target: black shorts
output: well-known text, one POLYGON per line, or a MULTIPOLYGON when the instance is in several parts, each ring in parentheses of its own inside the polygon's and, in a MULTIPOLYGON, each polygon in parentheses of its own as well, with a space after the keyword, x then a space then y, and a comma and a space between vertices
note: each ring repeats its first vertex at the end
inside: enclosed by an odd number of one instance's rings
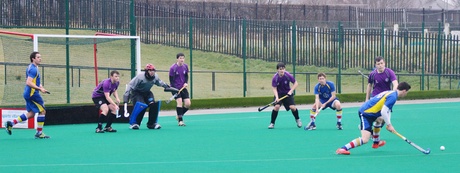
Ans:
POLYGON ((101 106, 101 105, 105 104, 109 105, 110 104, 105 97, 99 97, 95 98, 92 98, 93 101, 97 109, 98 107, 98 110, 101 106))
MULTIPOLYGON (((290 110, 289 106, 294 105, 295 105, 294 98, 293 96, 290 96, 286 98, 277 103, 277 105, 281 105, 281 104, 285 107, 286 111, 290 110)), ((283 96, 279 97, 280 98, 283 96)), ((275 97, 274 98, 275 100, 275 97)))
MULTIPOLYGON (((189 99, 190 97, 189 98, 189 93, 187 89, 185 88, 177 95, 175 99, 182 98, 184 100, 185 99, 189 99)), ((175 94, 173 93, 172 93, 173 95, 175 94)))

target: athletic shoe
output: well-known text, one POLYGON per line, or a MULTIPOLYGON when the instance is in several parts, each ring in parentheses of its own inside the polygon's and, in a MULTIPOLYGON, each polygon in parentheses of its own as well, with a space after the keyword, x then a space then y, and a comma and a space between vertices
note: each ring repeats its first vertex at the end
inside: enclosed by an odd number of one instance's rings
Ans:
POLYGON ((270 123, 268 127, 268 129, 274 129, 274 124, 272 123, 270 123))
POLYGON ((51 138, 43 133, 44 132, 39 133, 37 132, 35 135, 35 139, 46 139, 51 138))
POLYGON ((341 155, 350 155, 350 152, 348 150, 341 148, 340 148, 336 150, 336 154, 341 155))
POLYGON ((7 121, 6 123, 5 121, 5 128, 6 132, 10 135, 12 135, 12 131, 13 123, 11 121, 7 121))
POLYGON ((186 126, 186 125, 183 121, 179 121, 178 124, 178 126, 186 126))
POLYGON ((299 128, 303 127, 302 126, 302 122, 301 119, 297 119, 296 121, 298 129, 299 128))
POLYGON ((161 125, 157 123, 156 123, 152 125, 147 125, 147 128, 152 129, 161 129, 161 125))
POLYGON ((129 128, 134 130, 138 130, 139 129, 139 125, 137 124, 133 124, 132 126, 131 124, 129 128))
POLYGON ((95 133, 105 133, 103 132, 105 131, 100 128, 96 128, 95 133))
POLYGON ((310 122, 307 126, 304 127, 304 130, 316 130, 316 126, 314 122, 310 122))
POLYGON ((117 132, 117 130, 112 128, 113 127, 106 127, 102 130, 105 132, 117 132))
POLYGON ((336 126, 338 130, 342 130, 343 129, 342 126, 341 122, 337 122, 337 125, 336 126))
POLYGON ((374 142, 372 146, 372 148, 376 149, 385 145, 386 143, 386 141, 382 140, 381 139, 378 143, 374 142))

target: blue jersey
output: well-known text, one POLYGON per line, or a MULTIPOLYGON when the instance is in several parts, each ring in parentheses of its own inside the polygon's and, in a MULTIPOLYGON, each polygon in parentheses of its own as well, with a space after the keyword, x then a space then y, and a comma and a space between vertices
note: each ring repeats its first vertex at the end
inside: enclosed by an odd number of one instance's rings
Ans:
MULTIPOLYGON (((36 86, 40 87, 41 83, 40 84, 41 78, 38 69, 38 67, 32 63, 27 67, 26 72, 26 81, 30 76, 33 80, 32 81, 36 86)), ((26 99, 28 99, 34 95, 39 95, 39 90, 32 88, 26 84, 25 88, 24 89, 23 97, 26 99)))
POLYGON ((315 96, 317 93, 319 96, 320 102, 323 103, 327 102, 332 96, 332 92, 334 92, 336 91, 334 83, 330 81, 326 81, 326 84, 324 85, 319 84, 321 83, 316 84, 314 88, 314 92, 315 96))
POLYGON ((379 95, 373 97, 362 105, 359 111, 363 116, 370 117, 380 117, 381 115, 381 111, 384 105, 388 107, 391 111, 393 106, 398 98, 398 94, 397 91, 385 91, 378 94, 379 95))

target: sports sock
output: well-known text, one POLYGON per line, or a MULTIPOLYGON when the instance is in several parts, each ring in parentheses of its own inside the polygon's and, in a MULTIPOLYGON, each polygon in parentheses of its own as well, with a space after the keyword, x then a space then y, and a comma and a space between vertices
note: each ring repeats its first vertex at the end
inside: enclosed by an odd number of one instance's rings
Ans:
POLYGON ((183 115, 185 115, 185 114, 189 109, 190 108, 183 107, 183 115))
POLYGON ((107 123, 105 127, 108 128, 106 127, 111 127, 111 125, 113 122, 113 120, 116 115, 110 112, 109 112, 107 116, 107 123))
POLYGON ((341 122, 342 116, 342 109, 336 111, 337 122, 341 122))
POLYGON ((44 125, 45 119, 45 115, 38 115, 37 118, 37 132, 38 134, 42 133, 42 130, 44 125))
POLYGON ((379 143, 380 139, 379 137, 380 131, 382 126, 374 126, 373 130, 373 134, 372 139, 374 143, 379 143))
POLYGON ((98 120, 98 124, 97 128, 102 129, 102 124, 105 120, 105 116, 106 118, 105 114, 100 114, 98 120))
POLYGON ((315 122, 315 117, 314 116, 316 112, 316 109, 312 109, 310 110, 310 114, 311 122, 315 123, 313 122, 315 122))
POLYGON ((27 116, 24 114, 20 115, 17 119, 15 119, 11 122, 13 122, 13 126, 14 125, 27 120, 27 116))
POLYGON ((292 113, 296 120, 299 119, 299 113, 297 108, 294 112, 293 110, 292 113))
POLYGON ((180 107, 176 107, 176 112, 178 117, 178 121, 183 121, 183 117, 182 119, 184 108, 180 107))
POLYGON ((271 123, 275 124, 276 119, 278 115, 278 111, 272 110, 271 117, 271 123))
POLYGON ((358 138, 357 138, 348 143, 341 148, 348 150, 362 145, 363 145, 363 142, 361 137, 360 137, 358 138))

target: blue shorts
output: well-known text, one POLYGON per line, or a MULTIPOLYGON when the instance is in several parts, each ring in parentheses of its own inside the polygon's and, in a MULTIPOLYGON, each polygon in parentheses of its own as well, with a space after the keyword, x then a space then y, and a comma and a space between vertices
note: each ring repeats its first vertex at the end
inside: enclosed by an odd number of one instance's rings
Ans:
MULTIPOLYGON (((323 109, 323 110, 329 107, 330 108, 333 110, 337 109, 335 108, 333 108, 332 105, 337 101, 338 101, 337 97, 336 99, 331 102, 330 102, 327 104, 326 105, 323 109)), ((327 101, 327 100, 323 102, 321 99, 320 101, 322 104, 327 101)))
POLYGON ((39 113, 44 111, 45 109, 44 102, 42 98, 39 94, 35 94, 28 98, 25 98, 26 104, 26 108, 27 112, 33 111, 35 113, 39 113))
POLYGON ((372 116, 366 116, 361 113, 358 110, 358 114, 360 119, 360 130, 364 130, 368 131, 372 133, 372 129, 373 123, 378 117, 372 116))

